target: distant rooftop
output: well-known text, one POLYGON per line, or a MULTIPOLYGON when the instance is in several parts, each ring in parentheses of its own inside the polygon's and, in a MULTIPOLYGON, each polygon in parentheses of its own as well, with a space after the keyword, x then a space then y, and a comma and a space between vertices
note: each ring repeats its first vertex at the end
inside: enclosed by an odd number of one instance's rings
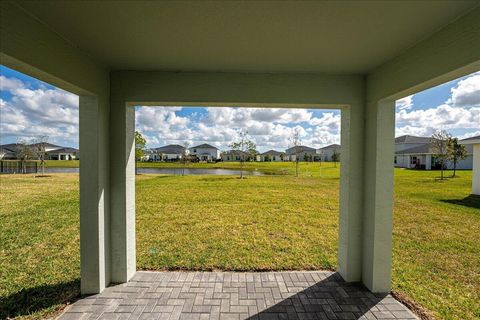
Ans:
POLYGON ((429 137, 424 137, 408 135, 405 135, 395 138, 395 143, 397 144, 401 143, 410 144, 424 143, 426 144, 431 142, 431 138, 429 137))
POLYGON ((168 145, 152 149, 155 150, 155 151, 160 153, 175 154, 180 154, 184 152, 185 148, 186 147, 176 144, 172 144, 168 145))
POLYGON ((341 148, 341 145, 337 144, 333 144, 326 146, 319 149, 320 150, 338 149, 341 148))
POLYGON ((283 154, 283 152, 281 152, 274 150, 271 150, 261 153, 261 155, 266 155, 279 156, 283 154))
POLYGON ((189 149, 202 148, 206 148, 217 149, 219 149, 211 145, 207 144, 201 144, 196 146, 195 146, 189 149))

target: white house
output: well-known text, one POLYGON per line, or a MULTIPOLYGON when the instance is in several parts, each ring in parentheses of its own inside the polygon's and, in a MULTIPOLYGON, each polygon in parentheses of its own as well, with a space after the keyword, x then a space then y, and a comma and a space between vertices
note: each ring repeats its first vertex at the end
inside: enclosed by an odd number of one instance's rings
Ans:
POLYGON ((79 160, 80 157, 79 150, 75 148, 65 147, 60 147, 59 149, 55 149, 47 151, 46 150, 46 155, 48 159, 53 160, 79 160))
POLYGON ((290 161, 296 161, 297 154, 299 158, 298 161, 310 161, 314 161, 317 156, 316 148, 312 148, 307 146, 295 146, 297 147, 293 147, 286 149, 286 156, 285 160, 290 161))
POLYGON ((341 147, 339 144, 332 144, 325 147, 317 149, 316 151, 319 156, 320 156, 320 160, 323 161, 327 162, 329 161, 333 161, 332 157, 335 152, 339 155, 340 155, 341 147))
POLYGON ((221 160, 225 162, 238 162, 242 160, 242 156, 245 161, 247 161, 249 155, 248 154, 248 153, 237 150, 229 150, 227 151, 221 153, 221 160))
MULTIPOLYGON (((394 165, 399 168, 420 169, 426 170, 439 169, 440 166, 432 149, 431 144, 431 137, 421 137, 405 135, 395 138, 395 148, 394 165)), ((467 158, 458 162, 456 168, 461 170, 464 169, 472 169, 473 161, 473 146, 466 146, 467 158)), ((447 161, 447 169, 453 169, 453 164, 447 161)))
POLYGON ((274 150, 270 150, 256 156, 256 161, 263 162, 268 161, 272 162, 276 162, 283 161, 285 157, 285 153, 274 150))
POLYGON ((217 148, 211 145, 207 144, 200 144, 189 149, 191 155, 195 155, 200 161, 204 161, 211 162, 220 159, 220 150, 217 148))
POLYGON ((472 150, 473 155, 472 166, 473 170, 472 175, 472 194, 476 195, 480 195, 480 136, 473 137, 461 140, 459 143, 467 146, 468 147, 472 147, 473 151, 472 150))
POLYGON ((188 154, 188 149, 186 153, 185 151, 185 147, 180 145, 175 144, 171 144, 162 147, 151 149, 152 151, 149 155, 149 160, 152 161, 177 161, 181 159, 184 153, 188 154))
POLYGON ((16 153, 16 144, 12 143, 13 144, 8 144, 0 145, 0 160, 13 160, 17 158, 16 153))

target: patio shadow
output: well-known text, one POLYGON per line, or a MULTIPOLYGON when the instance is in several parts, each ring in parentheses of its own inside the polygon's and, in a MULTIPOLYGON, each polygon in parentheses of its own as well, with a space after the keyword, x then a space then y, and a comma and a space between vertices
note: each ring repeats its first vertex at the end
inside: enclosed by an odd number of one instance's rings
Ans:
POLYGON ((416 316, 411 313, 407 308, 399 303, 389 294, 374 294, 359 283, 347 283, 336 273, 331 276, 302 291, 292 294, 276 304, 248 318, 252 320, 271 319, 381 319, 385 318, 408 319, 416 319, 416 316))
POLYGON ((54 306, 73 302, 79 298, 80 298, 80 279, 78 278, 68 282, 62 282, 50 285, 43 285, 36 287, 21 290, 8 296, 0 297, 0 319, 6 319, 29 315, 37 311, 50 308, 54 306))
POLYGON ((462 199, 449 199, 442 200, 440 201, 448 203, 452 204, 465 206, 480 209, 480 196, 472 194, 462 199))

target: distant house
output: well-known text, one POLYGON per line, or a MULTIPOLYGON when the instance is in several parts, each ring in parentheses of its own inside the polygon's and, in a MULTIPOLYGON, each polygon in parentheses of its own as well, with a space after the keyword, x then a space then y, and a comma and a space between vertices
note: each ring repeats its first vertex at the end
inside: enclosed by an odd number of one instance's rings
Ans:
POLYGON ((166 161, 168 162, 177 161, 181 159, 184 153, 188 154, 188 149, 186 153, 185 151, 185 147, 177 144, 172 144, 157 148, 150 149, 147 153, 149 161, 166 161))
POLYGON ((12 160, 16 159, 16 144, 7 144, 3 145, 0 145, 0 160, 12 160))
POLYGON ((269 161, 274 162, 283 161, 285 154, 285 153, 273 150, 269 150, 256 156, 256 160, 262 162, 269 161))
POLYGON ((237 150, 227 150, 229 151, 222 152, 221 155, 221 160, 225 162, 238 162, 242 160, 242 156, 245 161, 249 161, 250 160, 249 157, 250 157, 248 153, 237 150))
MULTIPOLYGON (((395 148, 394 165, 399 168, 420 169, 426 170, 439 169, 440 167, 436 156, 431 147, 431 137, 422 137, 406 135, 395 138, 395 148)), ((473 146, 466 146, 467 156, 466 160, 460 160, 457 165, 457 169, 472 169, 473 163, 473 146)), ((447 163, 447 168, 453 168, 453 163, 447 163)))
MULTIPOLYGON (((46 150, 44 151, 48 153, 50 151, 57 150, 65 148, 69 148, 68 147, 64 147, 62 146, 56 145, 49 143, 44 143, 43 145, 45 149, 46 150)), ((41 144, 39 143, 33 143, 35 144, 30 144, 30 147, 35 148, 36 148, 41 144)))
POLYGON ((298 161, 315 161, 317 154, 316 150, 317 149, 306 146, 299 146, 295 147, 292 147, 288 149, 286 149, 286 159, 284 160, 291 161, 297 161, 296 157, 298 153, 298 161))
POLYGON ((318 149, 317 150, 317 155, 321 158, 318 160, 326 162, 333 161, 332 157, 335 152, 340 155, 341 150, 341 146, 338 144, 332 144, 325 147, 318 149))
MULTIPOLYGON (((44 143, 45 153, 45 159, 52 160, 78 160, 80 156, 78 149, 69 147, 65 147, 48 143, 44 143)), ((12 160, 17 159, 17 144, 15 143, 0 145, 0 160, 12 160)), ((39 147, 38 143, 34 144, 30 144, 29 147, 33 150, 39 147)))
POLYGON ((220 157, 220 153, 219 149, 215 147, 208 144, 201 144, 188 149, 190 150, 190 154, 195 156, 197 157, 199 161, 204 161, 209 162, 216 161, 221 158, 220 157))
POLYGON ((55 160, 79 160, 80 157, 79 150, 75 148, 65 147, 60 147, 59 149, 55 149, 46 151, 46 159, 55 160))

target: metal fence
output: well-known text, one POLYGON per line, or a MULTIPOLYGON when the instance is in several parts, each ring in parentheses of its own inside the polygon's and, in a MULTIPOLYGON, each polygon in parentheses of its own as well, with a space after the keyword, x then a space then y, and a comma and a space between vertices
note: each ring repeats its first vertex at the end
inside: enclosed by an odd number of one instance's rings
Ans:
POLYGON ((36 161, 30 161, 10 160, 2 160, 4 161, 0 161, 0 173, 3 174, 21 174, 38 173, 38 162, 36 161))

